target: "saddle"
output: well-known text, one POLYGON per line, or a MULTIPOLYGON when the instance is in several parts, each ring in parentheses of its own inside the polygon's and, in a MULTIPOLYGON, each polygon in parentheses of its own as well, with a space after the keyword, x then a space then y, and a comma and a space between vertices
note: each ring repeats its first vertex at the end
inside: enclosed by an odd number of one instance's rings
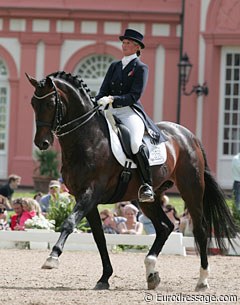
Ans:
MULTIPOLYGON (((127 189, 129 181, 131 180, 132 173, 132 169, 137 168, 136 162, 135 164, 133 154, 131 150, 130 139, 130 133, 128 128, 117 118, 112 115, 109 111, 106 110, 102 112, 106 120, 109 131, 110 139, 110 143, 113 154, 117 161, 123 166, 123 170, 120 174, 117 186, 114 193, 111 197, 107 202, 116 202, 121 201, 127 189)), ((165 143, 163 142, 157 145, 153 145, 149 136, 145 134, 143 141, 147 148, 149 153, 149 164, 150 166, 163 164, 166 160, 167 156, 166 150, 165 143)))
MULTIPOLYGON (((103 112, 108 126, 109 131, 111 148, 114 155, 117 160, 122 166, 126 166, 126 162, 131 164, 130 168, 135 168, 137 167, 134 161, 133 154, 131 150, 130 139, 130 133, 128 128, 124 125, 123 125, 121 121, 106 110, 103 112)), ((143 139, 143 143, 147 148, 149 155, 149 166, 159 165, 163 164, 166 160, 167 156, 165 142, 160 143, 156 145, 151 142, 151 139, 146 132, 143 139)))

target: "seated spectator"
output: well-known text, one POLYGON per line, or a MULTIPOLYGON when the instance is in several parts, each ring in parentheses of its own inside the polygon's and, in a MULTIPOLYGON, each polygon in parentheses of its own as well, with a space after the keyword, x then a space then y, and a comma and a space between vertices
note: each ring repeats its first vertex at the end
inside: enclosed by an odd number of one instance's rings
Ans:
POLYGON ((100 212, 100 216, 103 224, 103 229, 105 233, 113 234, 117 234, 119 233, 119 229, 118 228, 120 223, 125 222, 126 220, 126 218, 119 216, 114 216, 114 215, 109 209, 105 209, 100 212))
POLYGON ((30 201, 33 209, 36 213, 36 216, 41 216, 42 214, 42 212, 40 204, 37 200, 31 198, 27 199, 30 201))
POLYGON ((40 203, 41 209, 43 214, 45 214, 49 211, 50 205, 51 202, 57 205, 60 198, 66 200, 64 201, 68 200, 70 203, 70 198, 67 197, 70 196, 68 193, 61 194, 60 191, 60 182, 57 180, 51 180, 49 184, 49 193, 46 195, 42 196, 41 200, 40 198, 40 203))
POLYGON ((35 194, 33 198, 34 199, 38 202, 40 202, 41 199, 43 195, 41 192, 39 192, 35 194))
POLYGON ((125 201, 123 202, 118 202, 115 204, 114 215, 117 216, 121 216, 123 217, 124 212, 124 208, 127 204, 131 204, 131 202, 129 201, 125 201))
POLYGON ((7 203, 7 198, 1 195, 0 196, 0 230, 7 230, 9 228, 8 221, 8 217, 7 208, 9 207, 7 203))
MULTIPOLYGON (((141 214, 138 219, 143 225, 144 230, 147 235, 155 234, 156 232, 154 227, 151 221, 148 217, 143 214, 141 214)), ((166 195, 162 195, 161 198, 161 203, 163 210, 169 203, 169 197, 166 195)))
POLYGON ((14 192, 17 188, 21 181, 21 177, 17 175, 13 174, 8 177, 8 182, 2 186, 0 188, 0 195, 4 196, 5 197, 11 202, 12 198, 14 192))
POLYGON ((19 199, 15 199, 12 204, 15 212, 15 214, 11 216, 11 224, 10 226, 12 230, 24 230, 24 224, 27 219, 32 218, 30 214, 29 213, 24 211, 23 206, 23 204, 26 204, 26 200, 21 198, 17 198, 19 199))
POLYGON ((148 217, 143 214, 140 215, 138 220, 143 224, 143 228, 144 232, 148 235, 155 234, 156 232, 154 227, 151 221, 148 217))
POLYGON ((134 234, 138 235, 142 234, 143 230, 143 225, 142 223, 137 221, 137 215, 139 211, 137 207, 135 205, 131 204, 127 204, 124 208, 124 217, 126 218, 126 222, 121 222, 119 225, 119 233, 124 234, 134 234))
POLYGON ((180 219, 180 224, 179 229, 181 233, 185 236, 193 236, 193 225, 191 217, 189 212, 188 209, 185 209, 184 213, 180 219))
POLYGON ((60 183, 60 193, 69 193, 69 190, 65 184, 63 179, 61 176, 58 180, 60 183))
POLYGON ((164 195, 161 196, 161 203, 163 208, 167 206, 165 205, 168 205, 170 200, 169 201, 169 197, 168 196, 164 194, 164 195))
POLYGON ((179 232, 180 219, 177 214, 177 212, 174 206, 170 204, 167 204, 164 208, 164 210, 166 214, 170 220, 174 225, 174 232, 179 232))
POLYGON ((23 208, 23 210, 25 213, 25 214, 30 216, 31 219, 33 217, 36 216, 36 212, 34 207, 33 202, 34 199, 28 198, 24 198, 24 200, 22 204, 23 208))

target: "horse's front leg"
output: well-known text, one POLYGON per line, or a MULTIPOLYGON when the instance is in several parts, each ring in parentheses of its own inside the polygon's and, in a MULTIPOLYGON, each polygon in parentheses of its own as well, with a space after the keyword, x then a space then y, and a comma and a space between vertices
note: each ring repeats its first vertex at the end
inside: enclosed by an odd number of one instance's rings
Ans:
POLYGON ((59 262, 59 256, 62 254, 64 245, 67 239, 67 238, 73 231, 76 226, 86 214, 88 212, 89 206, 90 205, 80 203, 82 201, 78 201, 80 202, 77 202, 72 212, 64 222, 61 229, 61 233, 59 238, 57 242, 54 246, 50 254, 50 255, 45 262, 42 267, 42 269, 49 269, 58 268, 59 262), (85 206, 87 207, 87 212, 86 210, 85 206))
POLYGON ((112 266, 110 260, 107 248, 105 236, 103 230, 101 221, 99 213, 97 207, 94 207, 87 215, 86 217, 90 225, 94 239, 96 243, 101 257, 103 269, 103 273, 96 285, 95 288, 97 290, 109 289, 109 285, 108 281, 113 272, 112 266))

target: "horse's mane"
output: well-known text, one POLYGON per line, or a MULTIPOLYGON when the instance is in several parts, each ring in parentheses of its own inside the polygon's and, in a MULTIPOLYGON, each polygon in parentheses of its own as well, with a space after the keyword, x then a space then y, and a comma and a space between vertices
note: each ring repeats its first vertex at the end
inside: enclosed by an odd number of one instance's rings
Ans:
POLYGON ((91 90, 88 88, 87 84, 83 81, 79 75, 72 75, 71 73, 67 73, 64 71, 56 71, 58 72, 54 72, 46 76, 49 77, 50 77, 67 81, 68 82, 76 89, 86 94, 92 99, 91 95, 90 94, 91 90))

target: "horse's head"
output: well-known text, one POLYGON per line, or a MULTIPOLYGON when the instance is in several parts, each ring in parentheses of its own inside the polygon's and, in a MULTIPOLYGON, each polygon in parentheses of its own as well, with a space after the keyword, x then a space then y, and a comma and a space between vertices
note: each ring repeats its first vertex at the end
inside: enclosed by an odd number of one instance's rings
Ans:
POLYGON ((39 82, 35 79, 26 74, 29 81, 35 89, 35 91, 31 101, 31 104, 33 108, 35 113, 36 125, 36 132, 34 142, 40 150, 45 150, 49 148, 49 146, 53 144, 54 138, 53 132, 55 131, 62 118, 63 112, 63 105, 61 101, 59 93, 53 80, 49 77, 39 82))

